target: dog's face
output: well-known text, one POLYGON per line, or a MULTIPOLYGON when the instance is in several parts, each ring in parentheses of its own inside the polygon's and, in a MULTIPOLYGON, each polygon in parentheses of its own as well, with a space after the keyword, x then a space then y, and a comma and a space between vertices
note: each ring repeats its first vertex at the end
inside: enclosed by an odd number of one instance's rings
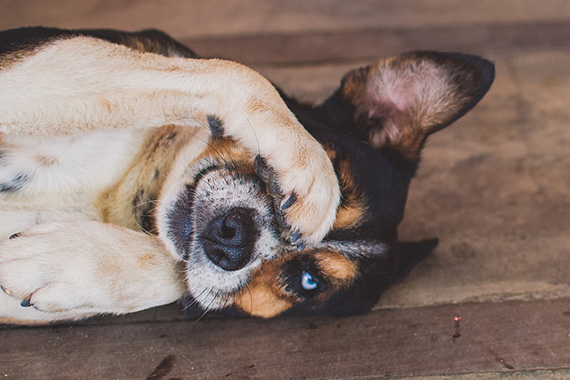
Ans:
POLYGON ((191 314, 209 311, 236 311, 253 316, 270 317, 286 312, 298 312, 342 314, 368 311, 393 278, 399 267, 397 228, 402 219, 409 183, 415 172, 421 150, 428 135, 452 123, 475 105, 489 89, 494 77, 493 64, 476 57, 454 54, 417 52, 382 61, 375 65, 350 72, 344 77, 340 88, 322 106, 312 107, 287 99, 288 105, 311 134, 323 145, 334 165, 342 191, 342 199, 333 228, 321 243, 309 247, 301 243, 294 247, 285 241, 295 240, 295 233, 284 224, 282 214, 292 199, 285 199, 275 184, 272 171, 260 159, 253 162, 248 154, 232 141, 215 138, 202 156, 187 163, 182 178, 161 200, 158 223, 161 236, 174 251, 187 261, 188 294, 184 306, 191 314))

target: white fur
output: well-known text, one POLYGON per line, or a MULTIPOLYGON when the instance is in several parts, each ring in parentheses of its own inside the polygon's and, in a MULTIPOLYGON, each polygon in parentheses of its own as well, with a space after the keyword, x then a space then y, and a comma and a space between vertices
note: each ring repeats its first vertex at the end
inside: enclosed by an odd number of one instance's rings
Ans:
POLYGON ((1 320, 20 319, 24 322, 34 320, 38 321, 82 318, 101 313, 111 313, 118 314, 142 310, 154 306, 173 302, 181 297, 185 289, 183 280, 184 268, 176 263, 157 238, 113 225, 89 221, 70 223, 46 223, 27 230, 23 236, 3 242, 0 252, 0 283, 13 298, 0 292, 1 320), (16 300, 20 300, 30 297, 34 308, 22 308, 16 300), (48 316, 35 311, 45 311, 48 316))
POLYGON ((197 60, 174 58, 139 52, 94 38, 76 37, 50 43, 0 71, 0 183, 9 181, 22 172, 29 174, 29 180, 19 191, 0 193, 0 283, 14 298, 0 293, 0 321, 26 323, 78 318, 104 312, 123 313, 171 302, 180 296, 183 290, 176 263, 167 253, 173 249, 168 241, 102 223, 94 204, 99 193, 120 179, 138 151, 147 129, 171 124, 192 128, 197 139, 179 156, 165 187, 172 186, 174 176, 204 148, 208 136, 207 115, 215 115, 223 121, 224 135, 233 138, 255 155, 259 153, 276 170, 280 186, 285 193, 296 192, 298 201, 284 214, 288 222, 308 242, 319 242, 332 226, 341 194, 331 163, 323 149, 300 125, 268 81, 255 72, 235 63, 217 60, 197 60), (151 269, 136 265, 142 254, 157 264, 151 269), (19 307, 19 301, 29 296, 36 309, 19 307), (23 230, 23 237, 6 240, 9 235, 23 230), (260 99, 262 107, 251 109, 252 101, 260 99), (111 293, 106 286, 122 281, 111 293), (110 265, 110 271, 97 270, 103 265, 110 265))
POLYGON ((233 137, 252 152, 261 154, 279 175, 281 188, 286 193, 296 192, 299 201, 286 213, 293 228, 301 232, 305 240, 314 243, 320 241, 332 226, 340 198, 340 191, 332 165, 323 149, 298 122, 284 104, 271 84, 257 73, 238 64, 219 60, 196 60, 165 57, 147 53, 139 53, 127 48, 89 37, 77 37, 56 42, 11 68, 0 72, 0 133, 19 135, 70 134, 82 131, 107 129, 146 128, 172 124, 187 126, 206 125, 206 117, 211 114, 222 118, 226 137, 233 137), (253 111, 249 108, 254 101, 262 106, 253 111))

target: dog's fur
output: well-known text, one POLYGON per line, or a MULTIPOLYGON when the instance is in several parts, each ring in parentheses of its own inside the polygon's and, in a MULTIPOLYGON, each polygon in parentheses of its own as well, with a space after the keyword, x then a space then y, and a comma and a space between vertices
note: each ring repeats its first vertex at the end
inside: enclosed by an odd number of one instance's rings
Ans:
POLYGON ((322 106, 307 106, 279 94, 265 79, 243 66, 227 61, 198 59, 193 52, 160 32, 74 31, 40 28, 26 28, 0 33, 0 283, 6 294, 0 294, 0 322, 35 323, 81 318, 100 313, 127 313, 183 299, 184 307, 194 312, 231 311, 268 318, 285 312, 355 313, 368 310, 391 281, 399 266, 397 227, 402 219, 409 183, 417 167, 419 155, 428 135, 452 123, 475 105, 489 89, 494 77, 493 64, 474 56, 428 52, 410 53, 347 73, 337 91, 322 106))

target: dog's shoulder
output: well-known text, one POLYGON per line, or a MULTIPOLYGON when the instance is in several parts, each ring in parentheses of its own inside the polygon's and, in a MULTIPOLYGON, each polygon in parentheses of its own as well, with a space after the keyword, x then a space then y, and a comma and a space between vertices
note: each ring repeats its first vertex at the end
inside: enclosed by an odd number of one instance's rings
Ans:
POLYGON ((149 29, 136 32, 131 32, 103 29, 82 29, 72 30, 42 27, 26 27, 22 28, 0 31, 0 68, 7 67, 33 54, 43 47, 62 40, 83 37, 92 37, 128 47, 137 51, 154 53, 166 56, 192 58, 198 57, 194 52, 161 31, 149 29))

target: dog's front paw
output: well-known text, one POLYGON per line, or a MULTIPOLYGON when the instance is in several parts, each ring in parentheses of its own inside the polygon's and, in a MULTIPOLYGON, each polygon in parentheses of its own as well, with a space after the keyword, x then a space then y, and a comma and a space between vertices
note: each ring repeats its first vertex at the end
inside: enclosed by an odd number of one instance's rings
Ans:
POLYGON ((139 310, 176 300, 184 289, 178 289, 175 267, 167 253, 160 255, 161 249, 152 237, 114 226, 95 222, 82 222, 78 223, 46 224, 39 225, 0 243, 0 286, 5 293, 19 300, 22 307, 32 307, 42 312, 65 313, 82 317, 86 314, 113 313, 117 314, 139 310), (157 272, 153 279, 147 272, 157 272), (163 279, 167 275, 171 279, 163 279), (156 285, 156 279, 161 279, 156 285))
POLYGON ((278 200, 277 214, 283 218, 284 229, 290 237, 293 244, 298 246, 307 243, 318 243, 325 237, 335 221, 337 208, 340 202, 340 191, 338 181, 332 164, 324 149, 299 122, 295 116, 287 106, 273 85, 259 74, 243 66, 227 62, 218 61, 210 63, 221 66, 214 76, 229 78, 233 86, 227 86, 227 82, 221 82, 223 90, 216 95, 217 107, 212 107, 213 115, 220 110, 224 110, 222 118, 209 116, 207 123, 213 137, 231 137, 252 152, 257 152, 262 159, 257 159, 258 174, 267 183, 274 198, 278 200))
POLYGON ((56 224, 42 224, 24 232, 13 235, 7 241, 0 243, 0 286, 5 293, 21 301, 21 307, 32 307, 40 311, 51 312, 64 312, 81 309, 91 309, 95 306, 92 300, 94 296, 94 289, 90 288, 94 280, 94 273, 97 269, 94 260, 98 255, 94 250, 89 241, 84 241, 79 236, 66 233, 65 228, 56 224))
POLYGON ((276 202, 274 206, 277 220, 290 239, 291 243, 301 249, 308 243, 317 243, 323 239, 330 229, 335 221, 337 208, 340 201, 340 193, 338 181, 331 162, 322 147, 315 140, 306 140, 304 146, 291 149, 292 156, 287 156, 283 151, 267 158, 257 156, 255 160, 255 169, 257 174, 266 183, 268 191, 276 202))

